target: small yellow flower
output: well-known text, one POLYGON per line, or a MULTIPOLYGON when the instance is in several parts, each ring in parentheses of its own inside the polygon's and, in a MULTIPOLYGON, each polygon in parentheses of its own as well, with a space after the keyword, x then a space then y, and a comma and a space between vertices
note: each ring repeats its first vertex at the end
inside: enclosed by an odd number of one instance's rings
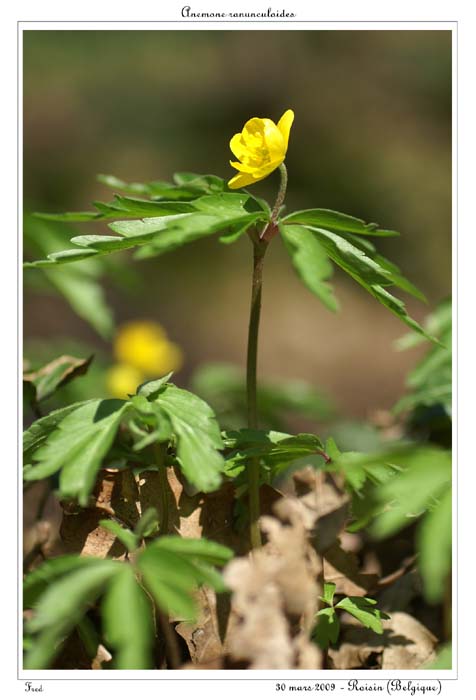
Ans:
POLYGON ((115 398, 119 398, 123 399, 128 398, 128 394, 134 394, 138 386, 143 383, 145 378, 140 371, 129 365, 117 364, 108 369, 106 375, 106 383, 109 394, 115 398))
POLYGON ((115 355, 121 364, 129 365, 145 375, 155 378, 162 376, 168 372, 177 370, 181 367, 183 359, 182 353, 179 347, 168 339, 164 330, 159 324, 146 321, 138 321, 125 324, 119 329, 114 346, 115 355))
POLYGON ((247 121, 241 133, 234 135, 230 142, 230 149, 240 162, 229 161, 232 166, 239 171, 228 183, 228 188, 235 189, 248 186, 265 178, 284 161, 287 150, 290 130, 294 119, 294 112, 289 109, 282 116, 277 125, 271 120, 267 118, 253 118, 247 121))

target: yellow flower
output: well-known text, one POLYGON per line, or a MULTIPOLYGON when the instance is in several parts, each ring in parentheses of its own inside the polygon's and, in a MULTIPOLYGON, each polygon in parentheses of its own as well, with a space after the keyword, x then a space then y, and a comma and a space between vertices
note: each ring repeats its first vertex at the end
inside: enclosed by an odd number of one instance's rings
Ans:
POLYGON ((182 364, 183 358, 180 348, 168 339, 164 330, 159 324, 146 321, 140 321, 127 323, 119 329, 114 346, 115 354, 120 363, 129 365, 145 375, 155 378, 180 368, 182 364))
POLYGON ((228 183, 229 188, 234 189, 245 187, 265 178, 284 161, 287 150, 290 130, 294 119, 294 112, 289 109, 283 115, 277 125, 271 120, 267 118, 259 118, 255 117, 247 121, 241 133, 234 135, 230 142, 230 149, 240 162, 229 161, 232 166, 239 171, 228 183))
POLYGON ((128 394, 134 394, 138 386, 144 382, 144 376, 140 371, 129 365, 117 364, 108 369, 106 376, 106 383, 109 394, 116 398, 128 398, 128 394))

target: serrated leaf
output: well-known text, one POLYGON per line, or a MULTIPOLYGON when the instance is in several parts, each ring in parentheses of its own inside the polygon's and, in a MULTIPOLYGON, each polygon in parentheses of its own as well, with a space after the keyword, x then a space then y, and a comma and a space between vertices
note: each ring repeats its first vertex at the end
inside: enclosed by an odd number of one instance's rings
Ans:
POLYGON ((99 596, 110 579, 115 573, 119 564, 109 560, 93 559, 90 564, 73 571, 51 584, 37 602, 35 610, 36 614, 26 625, 28 633, 39 633, 26 656, 24 666, 29 669, 46 669, 59 650, 59 645, 71 629, 77 624, 88 608, 99 596))
POLYGON ((149 381, 148 381, 140 385, 137 390, 137 394, 141 395, 147 398, 155 398, 153 395, 158 393, 169 381, 173 374, 173 372, 171 372, 158 379, 149 381))
POLYGON ((225 186, 224 180, 214 175, 200 175, 192 173, 175 173, 174 178, 175 184, 161 181, 156 181, 145 183, 127 183, 117 177, 110 175, 98 175, 97 179, 104 184, 112 189, 133 194, 146 195, 155 198, 177 200, 186 200, 193 199, 204 193, 222 191, 225 186))
POLYGON ((437 498, 451 482, 451 456, 449 452, 431 447, 420 447, 401 457, 397 463, 405 467, 399 474, 377 487, 373 496, 377 508, 386 507, 377 517, 370 529, 373 535, 380 538, 388 537, 410 523, 412 518, 416 517, 426 510, 431 503, 433 498, 437 498))
POLYGON ((162 254, 199 239, 212 235, 236 224, 251 225, 260 218, 262 214, 241 214, 222 216, 198 213, 191 215, 183 215, 191 217, 174 224, 155 236, 151 242, 136 252, 135 259, 141 259, 162 254))
POLYGON ((161 610, 166 613, 176 615, 188 620, 195 619, 197 612, 196 605, 191 593, 196 587, 196 572, 193 566, 177 554, 164 551, 157 551, 150 545, 138 558, 138 565, 143 577, 145 585, 152 594, 161 610))
POLYGON ((325 446, 325 450, 326 454, 330 457, 330 459, 334 461, 338 459, 342 455, 336 444, 334 438, 330 437, 326 441, 325 446))
POLYGON ((333 599, 336 587, 336 584, 332 582, 324 582, 323 589, 323 594, 320 599, 327 604, 332 607, 333 603, 333 599))
POLYGON ((55 581, 63 576, 71 573, 77 569, 87 567, 94 564, 96 560, 92 558, 84 557, 80 557, 76 555, 65 555, 47 560, 31 572, 27 574, 23 582, 23 608, 27 609, 35 606, 39 598, 55 581))
MULTIPOLYGON (((430 334, 440 339, 446 347, 451 347, 451 342, 446 339, 451 337, 452 319, 452 303, 451 299, 445 299, 429 314, 425 320, 424 325, 425 330, 430 334)), ((415 333, 408 333, 396 342, 397 349, 404 350, 414 347, 425 340, 420 335, 415 333)))
POLYGON ((335 607, 344 610, 354 617, 366 627, 371 629, 378 634, 383 634, 383 630, 381 618, 388 619, 388 616, 374 607, 376 601, 368 598, 356 597, 347 597, 341 600, 335 607))
POLYGON ((50 396, 58 389, 75 379, 76 377, 84 375, 87 371, 93 359, 93 355, 86 359, 76 358, 71 356, 63 355, 44 366, 34 372, 24 373, 23 378, 33 383, 36 389, 35 401, 41 401, 50 396))
POLYGON ((187 202, 173 201, 154 201, 136 198, 127 197, 116 195, 115 200, 122 210, 127 212, 129 216, 163 216, 178 213, 184 213, 193 211, 193 205, 187 202))
POLYGON ((157 532, 159 521, 157 508, 150 507, 145 510, 134 529, 134 535, 138 538, 148 537, 157 532))
POLYGON ((403 276, 398 266, 393 263, 378 253, 374 244, 369 240, 358 235, 340 231, 339 235, 343 237, 355 246, 363 251, 387 272, 389 282, 422 301, 426 303, 427 301, 425 296, 416 286, 403 276))
MULTIPOLYGON (((408 374, 406 382, 409 392, 398 401, 393 410, 397 414, 403 411, 414 411, 422 407, 433 407, 442 406, 449 419, 452 413, 452 341, 451 318, 451 303, 445 301, 429 316, 424 325, 426 329, 434 332, 440 341, 440 345, 431 347, 412 371, 408 374)), ((412 346, 416 344, 414 335, 409 334, 404 338, 407 345, 412 346)))
POLYGON ((110 338, 114 327, 113 313, 106 301, 102 286, 97 282, 96 278, 84 272, 83 268, 79 269, 81 265, 89 265, 96 261, 91 260, 68 268, 62 267, 52 270, 45 269, 44 273, 49 281, 64 297, 78 316, 86 321, 104 338, 110 338))
POLYGON ((32 480, 44 478, 53 474, 61 469, 60 478, 60 491, 64 497, 77 498, 81 505, 86 505, 102 459, 112 445, 124 411, 128 402, 111 399, 109 400, 94 400, 77 408, 61 420, 55 429, 32 455, 34 465, 25 475, 25 479, 32 480))
POLYGON ((198 211, 216 215, 221 215, 233 217, 237 214, 241 214, 245 212, 245 206, 250 198, 249 195, 241 193, 219 193, 221 194, 207 195, 199 198, 193 201, 192 205, 198 211))
POLYGON ((419 527, 417 535, 417 546, 419 554, 419 566, 423 582, 424 595, 430 604, 435 604, 441 601, 444 594, 446 582, 451 566, 452 534, 452 489, 447 489, 438 502, 424 517, 419 527))
POLYGON ((138 564, 143 574, 145 583, 164 612, 172 613, 187 619, 194 619, 197 611, 195 602, 192 596, 193 591, 202 584, 208 585, 218 591, 224 591, 225 587, 220 574, 214 569, 212 565, 223 565, 233 556, 233 552, 226 547, 210 541, 185 538, 174 536, 164 536, 151 543, 139 557, 138 564))
POLYGON ((373 260, 361 247, 357 247, 345 237, 334 232, 321 228, 307 226, 307 230, 311 231, 331 259, 344 270, 356 278, 362 279, 367 285, 384 284, 388 284, 391 280, 389 279, 390 273, 384 268, 373 260))
POLYGON ((82 401, 54 411, 34 422, 23 434, 23 457, 26 462, 30 458, 32 453, 45 441, 49 434, 53 432, 61 421, 72 412, 92 401, 82 401))
POLYGON ((101 214, 95 211, 86 211, 82 212, 70 212, 58 213, 36 212, 32 214, 35 218, 57 222, 82 222, 94 220, 100 218, 101 214))
POLYGON ((188 481, 200 490, 206 492, 212 491, 219 486, 224 465, 224 459, 218 450, 223 448, 220 430, 213 411, 207 404, 194 394, 171 385, 167 385, 159 395, 156 400, 161 409, 166 412, 171 421, 172 427, 177 439, 177 456, 182 470, 188 481))
POLYGON ((321 440, 315 435, 302 433, 294 436, 285 435, 278 440, 275 433, 272 439, 265 440, 261 438, 248 446, 239 448, 226 457, 226 473, 235 475, 243 470, 251 457, 259 457, 272 471, 273 477, 278 475, 294 461, 307 456, 321 454, 323 447, 321 440))
POLYGON ((254 447, 261 444, 267 448, 271 449, 272 445, 276 444, 285 439, 293 436, 289 434, 272 430, 268 431, 255 429, 249 429, 245 428, 240 430, 224 431, 223 436, 225 448, 234 449, 238 449, 254 447))
POLYGON ((139 584, 131 566, 123 564, 116 573, 109 585, 101 606, 106 642, 112 646, 113 652, 113 664, 115 668, 124 670, 137 669, 148 669, 152 667, 152 648, 154 633, 152 621, 153 612, 151 602, 139 584))
POLYGON ((340 235, 331 231, 310 226, 305 227, 314 234, 330 258, 383 305, 410 327, 433 342, 437 342, 433 337, 428 335, 422 327, 407 314, 405 304, 389 292, 384 287, 393 284, 397 284, 397 277, 395 271, 390 269, 388 265, 383 266, 378 262, 376 257, 371 257, 362 246, 357 246, 352 243, 347 236, 340 235))
POLYGON ((338 310, 338 303, 334 295, 332 286, 327 281, 332 275, 333 269, 325 250, 313 234, 302 226, 280 225, 279 228, 287 250, 291 257, 292 262, 299 276, 309 290, 317 296, 324 304, 328 308, 333 311, 338 310))
POLYGON ((154 543, 154 548, 161 550, 172 552, 195 559, 198 559, 208 564, 216 566, 224 566, 234 555, 233 550, 223 545, 204 539, 200 539, 171 536, 163 536, 154 543))
POLYGON ((362 220, 352 216, 328 209, 310 209, 291 213, 282 220, 286 225, 292 223, 309 225, 356 233, 361 235, 374 236, 398 236, 399 234, 394 231, 379 229, 377 224, 367 224, 362 220))
POLYGON ((330 644, 335 644, 339 636, 340 628, 340 622, 333 606, 328 608, 324 608, 317 613, 317 624, 312 634, 314 641, 318 644, 320 648, 324 650, 328 648, 330 644))
POLYGON ((113 534, 126 548, 130 552, 134 551, 138 545, 138 539, 132 531, 127 528, 122 527, 119 523, 113 520, 104 519, 99 521, 99 525, 113 534))
MULTIPOLYGON (((77 315, 85 320, 104 338, 110 337, 113 329, 113 316, 111 308, 107 305, 102 287, 98 282, 98 278, 105 270, 103 261, 93 255, 90 259, 66 266, 59 266, 51 261, 47 261, 47 267, 41 271, 48 284, 65 298, 77 315)), ((44 256, 53 251, 64 246, 65 237, 69 235, 69 229, 57 224, 53 226, 29 216, 24 216, 24 229, 25 251, 38 257, 44 256)), ((26 285, 35 279, 29 272, 24 276, 26 285)))
POLYGON ((412 318, 407 313, 405 304, 399 299, 395 297, 387 290, 378 285, 373 285, 367 289, 380 303, 388 309, 408 326, 432 342, 438 342, 434 337, 430 335, 412 318))

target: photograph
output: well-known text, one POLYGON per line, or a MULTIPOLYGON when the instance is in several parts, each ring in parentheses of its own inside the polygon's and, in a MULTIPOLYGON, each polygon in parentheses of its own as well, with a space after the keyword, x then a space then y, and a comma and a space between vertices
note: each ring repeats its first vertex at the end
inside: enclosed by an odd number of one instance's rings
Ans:
POLYGON ((102 678, 115 671, 142 671, 145 678, 176 671, 184 673, 233 671, 235 679, 249 671, 312 672, 314 679, 359 671, 372 683, 393 672, 440 673, 454 671, 452 557, 452 374, 454 31, 445 27, 297 28, 242 24, 99 28, 27 27, 21 31, 22 292, 23 455, 22 460, 22 647, 20 666, 24 673, 74 671, 74 677, 102 678))

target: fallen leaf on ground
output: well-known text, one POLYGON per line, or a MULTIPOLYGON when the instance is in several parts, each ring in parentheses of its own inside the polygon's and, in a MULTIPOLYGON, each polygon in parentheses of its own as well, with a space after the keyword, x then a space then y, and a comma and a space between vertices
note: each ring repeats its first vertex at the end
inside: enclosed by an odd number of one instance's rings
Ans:
POLYGON ((349 615, 342 615, 341 635, 339 641, 339 647, 335 649, 330 648, 328 654, 331 668, 339 670, 365 669, 402 670, 411 670, 420 668, 434 658, 437 641, 433 634, 417 620, 408 614, 401 612, 391 613, 391 619, 383 621, 383 634, 379 635, 363 627, 349 615))

